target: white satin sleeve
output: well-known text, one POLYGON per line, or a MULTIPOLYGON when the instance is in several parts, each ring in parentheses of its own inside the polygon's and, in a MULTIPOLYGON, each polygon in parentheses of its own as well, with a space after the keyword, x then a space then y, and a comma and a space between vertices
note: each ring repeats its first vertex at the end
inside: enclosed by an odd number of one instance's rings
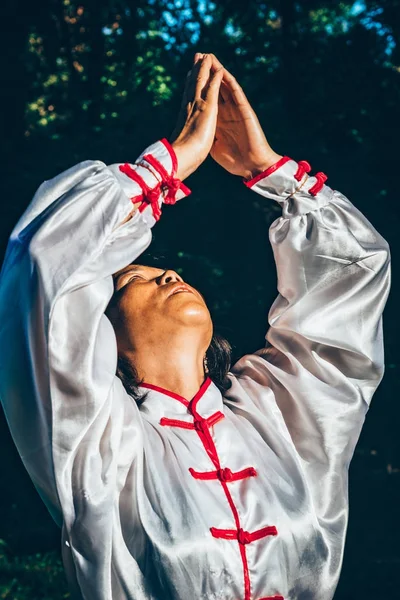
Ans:
POLYGON ((0 294, 0 397, 11 434, 30 477, 56 523, 63 528, 66 543, 72 553, 68 560, 79 565, 80 588, 84 597, 111 598, 110 554, 115 503, 129 468, 142 449, 142 432, 139 409, 116 376, 117 352, 114 330, 104 312, 113 291, 112 274, 136 259, 150 244, 156 208, 160 209, 172 182, 171 203, 191 192, 178 179, 165 185, 166 177, 173 177, 177 159, 165 138, 147 147, 135 163, 107 165, 99 161, 82 162, 41 185, 31 202, 11 233, 1 273, 0 294), (141 205, 130 219, 134 201, 141 205), (157 162, 146 163, 144 155, 153 157, 157 162), (81 576, 93 570, 93 577, 81 576), (152 205, 148 201, 147 191, 152 199, 152 205), (97 548, 92 547, 96 538, 97 548))
POLYGON ((335 513, 335 496, 346 497, 346 490, 342 486, 371 399, 384 374, 384 350, 382 330, 382 314, 390 288, 390 252, 388 244, 367 219, 343 194, 325 184, 326 174, 320 173, 308 177, 309 163, 284 156, 274 165, 250 181, 242 180, 251 190, 280 204, 283 212, 270 226, 269 235, 276 265, 278 294, 269 312, 265 347, 240 359, 232 368, 233 380, 232 397, 241 388, 262 413, 273 407, 287 433, 309 482, 319 516, 328 522, 335 513))

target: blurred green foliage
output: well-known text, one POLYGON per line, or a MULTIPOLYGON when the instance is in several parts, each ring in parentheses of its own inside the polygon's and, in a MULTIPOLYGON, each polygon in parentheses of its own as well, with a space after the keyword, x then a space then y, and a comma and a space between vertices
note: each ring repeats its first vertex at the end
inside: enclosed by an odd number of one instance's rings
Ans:
POLYGON ((55 552, 38 553, 28 556, 10 556, 6 542, 0 538, 0 598, 6 600, 24 600, 28 599, 43 600, 64 600, 71 597, 67 587, 62 563, 55 552))
MULTIPOLYGON (((1 60, 2 191, 0 236, 3 252, 11 230, 40 183, 79 161, 90 158, 111 162, 133 161, 147 145, 173 131, 180 105, 184 82, 196 51, 213 52, 235 76, 251 101, 272 147, 279 153, 310 161, 313 173, 321 169, 329 178, 326 184, 345 193, 389 241, 394 258, 399 248, 398 142, 400 131, 400 0, 336 2, 325 0, 260 0, 212 2, 205 0, 45 0, 35 3, 19 0, 3 4, 0 24, 3 49, 1 60)), ((268 238, 268 226, 280 213, 279 206, 265 201, 209 159, 186 182, 193 194, 173 207, 164 207, 162 220, 153 230, 152 251, 205 294, 217 329, 233 343, 236 358, 263 345, 269 308, 276 295, 276 275, 268 238)), ((384 317, 387 371, 371 405, 350 469, 350 518, 342 577, 334 600, 396 598, 399 584, 398 518, 400 466, 398 429, 400 380, 398 285, 395 277, 384 317)), ((59 554, 59 533, 26 475, 3 418, 0 422, 0 448, 7 461, 1 461, 0 528, 0 598, 43 600, 67 598, 59 554)))

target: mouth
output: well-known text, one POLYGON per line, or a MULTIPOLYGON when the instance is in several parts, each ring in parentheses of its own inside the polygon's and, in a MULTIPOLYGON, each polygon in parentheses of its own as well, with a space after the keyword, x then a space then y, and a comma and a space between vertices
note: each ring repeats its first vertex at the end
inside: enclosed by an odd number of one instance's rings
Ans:
POLYGON ((180 283, 175 283, 177 284, 173 284, 171 291, 169 292, 168 297, 169 297, 175 294, 183 292, 188 292, 194 294, 193 290, 190 289, 190 287, 184 284, 180 283))

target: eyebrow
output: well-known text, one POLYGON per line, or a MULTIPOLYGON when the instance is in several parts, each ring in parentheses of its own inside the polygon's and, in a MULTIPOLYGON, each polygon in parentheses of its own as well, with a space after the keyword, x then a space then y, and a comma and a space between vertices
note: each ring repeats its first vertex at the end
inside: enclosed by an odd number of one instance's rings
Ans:
POLYGON ((119 278, 121 276, 129 272, 133 272, 142 270, 144 268, 151 268, 156 269, 163 272, 166 270, 161 268, 155 267, 148 267, 144 265, 142 265, 130 264, 121 271, 118 274, 114 275, 114 281, 116 282, 119 278))
POLYGON ((119 272, 117 276, 119 276, 119 275, 129 271, 132 270, 136 270, 140 269, 140 266, 138 265, 132 264, 128 264, 123 270, 119 272))

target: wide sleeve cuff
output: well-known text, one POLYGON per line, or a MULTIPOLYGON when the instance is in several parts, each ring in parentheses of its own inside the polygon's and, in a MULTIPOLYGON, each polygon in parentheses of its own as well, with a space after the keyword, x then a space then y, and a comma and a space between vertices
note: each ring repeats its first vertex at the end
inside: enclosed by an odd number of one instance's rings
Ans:
POLYGON ((189 195, 191 191, 176 175, 178 163, 176 154, 172 146, 166 138, 162 138, 145 148, 134 163, 114 164, 109 167, 117 178, 123 190, 133 203, 138 205, 139 211, 144 213, 145 219, 151 221, 150 225, 159 220, 161 215, 161 203, 172 204, 189 195))
POLYGON ((249 180, 243 179, 243 183, 250 189, 279 203, 283 208, 282 216, 288 217, 307 213, 325 205, 331 200, 334 190, 324 183, 327 179, 325 173, 319 172, 312 176, 308 174, 311 170, 311 164, 304 160, 297 161, 285 155, 267 169, 249 180))

